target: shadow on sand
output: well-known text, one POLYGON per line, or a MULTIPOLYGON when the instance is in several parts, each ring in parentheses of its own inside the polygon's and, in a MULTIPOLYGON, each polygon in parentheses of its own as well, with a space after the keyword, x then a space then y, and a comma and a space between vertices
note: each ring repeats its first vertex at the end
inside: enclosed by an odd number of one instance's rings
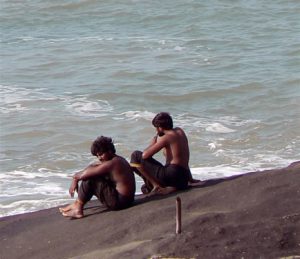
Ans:
MULTIPOLYGON (((135 196, 135 200, 132 206, 137 206, 142 204, 148 202, 165 199, 171 197, 175 197, 182 193, 190 191, 191 189, 200 188, 207 188, 214 185, 227 181, 230 181, 238 178, 244 175, 244 174, 233 176, 213 179, 202 181, 198 183, 191 185, 188 189, 171 193, 167 195, 162 195, 148 196, 143 194, 139 194, 135 196)), ((113 210, 108 209, 97 200, 91 200, 84 209, 84 218, 100 214, 111 211, 113 210)))

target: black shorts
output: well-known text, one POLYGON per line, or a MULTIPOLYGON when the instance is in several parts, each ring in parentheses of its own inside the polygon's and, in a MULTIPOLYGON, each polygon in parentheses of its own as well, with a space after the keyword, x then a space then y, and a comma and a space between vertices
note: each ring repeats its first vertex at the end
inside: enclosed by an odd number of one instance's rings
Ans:
MULTIPOLYGON (((174 187, 179 190, 187 189, 190 174, 190 170, 174 164, 163 165, 158 161, 151 157, 147 159, 142 159, 142 151, 134 151, 131 156, 131 163, 135 163, 142 164, 145 170, 159 181, 159 182, 163 187, 170 186, 174 187)), ((144 180, 147 187, 151 190, 153 187, 135 168, 135 172, 141 176, 144 180)))
POLYGON ((94 177, 90 179, 82 181, 78 190, 78 197, 81 201, 85 203, 89 201, 94 194, 98 199, 102 203, 108 208, 113 210, 117 210, 124 209, 131 206, 134 200, 134 196, 130 197, 125 196, 120 194, 116 189, 116 184, 108 177, 101 176, 97 177, 94 177))

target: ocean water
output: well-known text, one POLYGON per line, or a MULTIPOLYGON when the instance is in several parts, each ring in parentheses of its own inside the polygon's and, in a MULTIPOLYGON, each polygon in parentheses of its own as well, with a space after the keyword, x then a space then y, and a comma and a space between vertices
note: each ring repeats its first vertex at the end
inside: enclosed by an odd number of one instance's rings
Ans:
MULTIPOLYGON (((175 126, 183 127, 188 135, 191 152, 190 166, 195 179, 208 179, 273 168, 283 167, 300 158, 300 36, 300 1, 265 0, 227 1, 167 0, 163 1, 129 0, 66 0, 38 1, 0 0, 1 51, 0 104, 1 125, 0 130, 0 216, 10 215, 43 209, 71 202, 68 192, 71 175, 94 160, 89 151, 91 142, 99 135, 112 136, 119 154, 129 159, 132 151, 145 148, 155 133, 151 123, 153 116, 160 111, 169 111, 173 117, 175 126)), ((157 159, 163 160, 162 156, 158 154, 157 159)), ((138 187, 142 182, 137 178, 138 187)))

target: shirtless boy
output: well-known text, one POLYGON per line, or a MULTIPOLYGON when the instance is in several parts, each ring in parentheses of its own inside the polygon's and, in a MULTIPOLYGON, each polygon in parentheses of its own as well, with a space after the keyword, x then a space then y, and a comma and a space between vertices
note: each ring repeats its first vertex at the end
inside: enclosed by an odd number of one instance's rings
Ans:
POLYGON ((151 141, 150 145, 142 152, 140 151, 134 151, 131 156, 131 165, 136 173, 142 177, 145 183, 142 187, 142 193, 159 194, 167 194, 174 191, 186 189, 189 184, 197 183, 201 181, 193 179, 189 167, 189 157, 190 155, 188 141, 184 130, 178 127, 173 128, 173 120, 169 113, 163 112, 157 114, 152 121, 153 126, 156 128, 156 134, 151 141), (159 161, 155 160, 152 156, 162 150, 166 160, 165 165, 162 165, 159 161))
POLYGON ((117 155, 112 139, 107 137, 103 136, 99 137, 92 143, 91 150, 92 155, 97 156, 100 162, 93 163, 83 170, 74 174, 72 182, 69 191, 72 198, 76 190, 78 193, 78 199, 73 203, 63 208, 59 209, 64 217, 80 218, 84 217, 83 210, 84 205, 95 195, 107 208, 114 210, 124 209, 130 206, 134 201, 135 189, 135 178, 129 163, 122 157, 117 155), (77 184, 81 181, 80 186, 77 184))

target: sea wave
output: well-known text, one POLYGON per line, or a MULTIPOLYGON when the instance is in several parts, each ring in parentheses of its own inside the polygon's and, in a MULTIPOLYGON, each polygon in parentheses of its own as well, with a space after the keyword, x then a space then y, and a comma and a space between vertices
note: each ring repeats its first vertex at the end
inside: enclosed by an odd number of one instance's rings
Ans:
POLYGON ((70 100, 66 100, 67 104, 66 105, 66 109, 72 113, 74 115, 82 116, 95 117, 101 117, 106 116, 106 115, 114 110, 113 106, 107 101, 106 100, 102 100, 92 101, 87 99, 87 97, 80 97, 76 98, 67 98, 70 100))
MULTIPOLYGON (((4 178, 6 183, 0 186, 3 191, 4 195, 1 195, 0 206, 0 217, 45 209, 69 203, 73 201, 69 196, 67 186, 62 186, 57 182, 59 181, 49 178, 48 168, 40 168, 41 172, 37 173, 23 172, 17 171, 6 173, 5 177, 0 178, 2 182, 4 178), (35 183, 39 178, 45 179, 44 183, 35 183), (6 186, 10 186, 10 188, 6 190, 6 186), (22 181, 22 188, 19 186, 22 181)), ((238 165, 227 165, 192 167, 191 171, 195 179, 205 180, 228 177, 228 176, 239 175, 258 170, 263 166, 264 161, 269 162, 277 162, 277 167, 279 157, 272 155, 267 156, 261 155, 257 155, 257 162, 253 161, 247 166, 238 165)), ((287 166, 293 161, 285 159, 280 159, 279 164, 283 167, 287 166)), ((137 194, 141 193, 140 188, 142 184, 142 180, 137 175, 137 194)), ((60 177, 66 178, 67 176, 60 173, 60 177)), ((271 170, 273 167, 269 167, 271 170)))
POLYGON ((44 105, 39 105, 46 102, 55 102, 59 100, 59 98, 51 94, 45 92, 45 88, 38 88, 32 89, 21 87, 14 85, 0 85, 0 89, 2 93, 1 97, 0 108, 0 113, 6 114, 11 113, 28 111, 33 109, 41 111, 46 109, 44 105))
POLYGON ((3 217, 13 215, 37 211, 39 210, 46 209, 65 204, 72 202, 72 200, 70 199, 44 198, 46 199, 38 199, 36 200, 32 199, 28 200, 24 199, 6 204, 4 205, 0 203, 0 217, 3 217))
MULTIPOLYGON (((7 205, 23 199, 16 194, 23 190, 27 200, 43 200, 68 199, 69 175, 89 163, 92 159, 89 148, 93 139, 100 135, 109 135, 114 139, 119 153, 128 158, 133 150, 145 148, 155 132, 150 122, 157 112, 169 111, 173 117, 175 126, 183 127, 188 136, 190 148, 190 165, 196 177, 206 179, 255 170, 280 167, 299 159, 300 139, 298 135, 300 103, 297 55, 299 51, 299 34, 295 25, 298 21, 298 2, 294 0, 285 5, 277 1, 246 2, 192 1, 101 1, 91 0, 33 1, 3 0, 1 6, 0 25, 5 37, 0 41, 2 58, 0 90, 1 142, 0 156, 1 168, 0 176, 1 194, 10 195, 1 205, 7 205), (47 187, 47 183, 58 193, 59 197, 47 187), (29 197, 31 187, 35 194, 29 197)), ((43 208, 49 203, 41 201, 41 206, 27 204, 28 210, 43 208)), ((5 209, 7 214, 18 209, 16 202, 15 207, 5 209)))

